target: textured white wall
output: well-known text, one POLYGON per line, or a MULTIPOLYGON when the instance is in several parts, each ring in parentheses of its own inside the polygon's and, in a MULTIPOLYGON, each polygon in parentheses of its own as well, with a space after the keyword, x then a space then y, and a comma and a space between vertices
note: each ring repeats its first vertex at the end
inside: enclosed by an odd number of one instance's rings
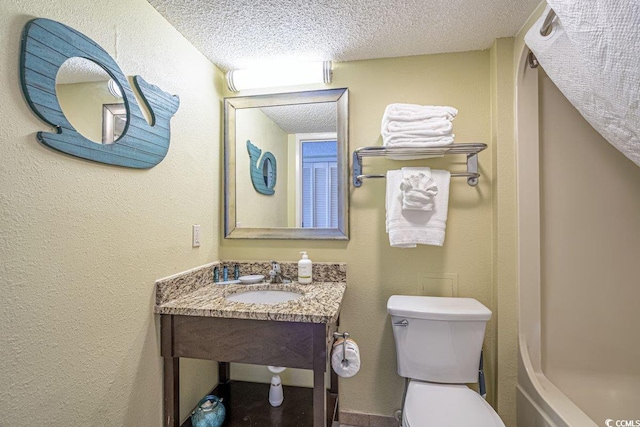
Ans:
MULTIPOLYGON (((0 298, 0 426, 25 426, 24 416, 29 415, 29 424, 53 426, 82 425, 128 426, 157 426, 161 424, 162 390, 162 367, 159 344, 159 323, 152 313, 154 280, 219 258, 220 104, 222 74, 171 26, 144 0, 121 2, 98 0, 17 1, 0 0, 0 114, 3 124, 0 130, 0 270, 2 292, 0 298), (180 108, 171 122, 172 142, 166 160, 148 171, 108 166, 71 157, 49 149, 36 141, 35 132, 49 129, 30 110, 21 93, 18 75, 20 36, 25 22, 35 17, 53 18, 82 32, 106 48, 127 75, 138 74, 181 99, 180 108), (202 247, 191 249, 191 224, 202 225, 202 247)), ((217 378, 211 362, 183 361, 182 411, 184 415, 217 378)))

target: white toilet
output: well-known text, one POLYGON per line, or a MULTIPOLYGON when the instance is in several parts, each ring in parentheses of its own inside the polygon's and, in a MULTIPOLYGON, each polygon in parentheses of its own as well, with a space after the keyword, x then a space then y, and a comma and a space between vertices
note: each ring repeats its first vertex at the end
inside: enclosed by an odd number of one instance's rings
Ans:
POLYGON ((491 311, 474 299, 394 295, 389 298, 386 311, 391 315, 397 355, 398 373, 409 380, 402 412, 402 427, 504 427, 504 423, 490 405, 476 392, 468 388, 465 384, 477 382, 480 357, 486 324, 491 316, 491 311))

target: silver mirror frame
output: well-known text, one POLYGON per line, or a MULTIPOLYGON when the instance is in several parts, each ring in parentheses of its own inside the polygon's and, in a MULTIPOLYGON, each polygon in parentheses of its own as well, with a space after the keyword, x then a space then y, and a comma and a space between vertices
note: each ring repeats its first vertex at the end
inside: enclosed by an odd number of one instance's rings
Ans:
POLYGON ((349 240, 348 213, 348 191, 349 187, 348 174, 348 89, 344 88, 334 89, 238 97, 225 98, 224 103, 224 202, 225 208, 224 223, 225 238, 232 239, 280 239, 349 240), (250 228, 236 228, 236 109, 253 108, 298 104, 336 102, 337 112, 337 134, 338 156, 337 160, 339 177, 338 190, 338 209, 339 215, 337 228, 250 228))

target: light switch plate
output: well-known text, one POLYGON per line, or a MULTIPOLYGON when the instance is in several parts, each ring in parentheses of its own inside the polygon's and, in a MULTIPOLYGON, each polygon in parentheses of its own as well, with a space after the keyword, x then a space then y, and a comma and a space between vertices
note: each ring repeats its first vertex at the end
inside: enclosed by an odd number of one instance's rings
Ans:
POLYGON ((192 247, 199 247, 200 245, 200 225, 193 225, 192 230, 192 247))

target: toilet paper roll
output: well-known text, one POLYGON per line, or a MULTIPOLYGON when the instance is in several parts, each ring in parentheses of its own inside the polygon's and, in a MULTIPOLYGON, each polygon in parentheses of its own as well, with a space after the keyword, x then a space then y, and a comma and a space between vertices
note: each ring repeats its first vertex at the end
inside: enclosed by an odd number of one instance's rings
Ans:
POLYGON ((338 375, 346 378, 351 377, 358 373, 360 366, 360 354, 358 346, 352 339, 347 339, 345 347, 343 344, 344 339, 337 339, 333 346, 331 357, 331 364, 333 369, 336 373, 338 375), (346 349, 346 355, 342 356, 346 349))

